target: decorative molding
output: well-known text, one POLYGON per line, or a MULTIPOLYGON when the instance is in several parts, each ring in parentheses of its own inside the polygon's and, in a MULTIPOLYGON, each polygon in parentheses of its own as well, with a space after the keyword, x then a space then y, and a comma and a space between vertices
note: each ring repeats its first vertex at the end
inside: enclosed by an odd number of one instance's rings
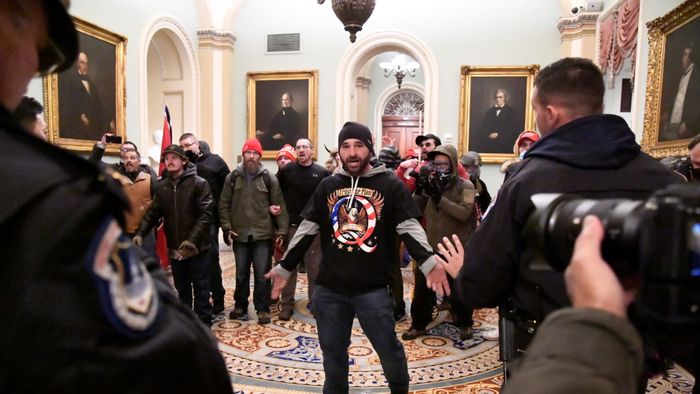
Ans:
POLYGON ((355 86, 359 88, 368 89, 369 89, 370 86, 372 82, 372 79, 368 77, 364 76, 359 76, 356 78, 356 82, 355 86))
POLYGON ((564 37, 581 35, 582 32, 593 34, 596 32, 596 24, 600 14, 599 12, 589 13, 591 12, 584 12, 572 17, 560 18, 557 24, 557 27, 563 39, 564 37))
POLYGON ((224 49, 229 49, 233 50, 237 37, 232 31, 210 28, 206 28, 204 29, 198 29, 197 32, 198 42, 200 47, 212 47, 224 49))

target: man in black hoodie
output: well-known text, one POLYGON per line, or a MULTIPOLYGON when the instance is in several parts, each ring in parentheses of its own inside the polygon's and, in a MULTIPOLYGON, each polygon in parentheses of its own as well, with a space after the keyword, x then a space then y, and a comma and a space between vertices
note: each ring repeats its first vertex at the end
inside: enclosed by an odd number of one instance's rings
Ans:
POLYGON ((205 179, 210 186, 213 202, 211 206, 213 216, 210 231, 211 248, 209 252, 210 288, 212 295, 213 306, 212 313, 217 314, 224 311, 224 301, 225 291, 222 281, 222 273, 219 256, 219 243, 218 238, 220 223, 218 213, 218 203, 225 180, 230 171, 226 163, 219 155, 211 153, 209 146, 205 141, 198 140, 192 133, 184 133, 179 139, 179 143, 192 163, 196 164, 197 175, 205 179))
MULTIPOLYGON (((448 272, 457 279, 455 289, 466 305, 473 308, 494 307, 509 302, 508 308, 501 308, 501 314, 513 311, 518 325, 525 329, 534 328, 549 313, 570 303, 561 272, 529 270, 533 252, 521 234, 533 207, 530 197, 537 193, 571 193, 587 198, 618 198, 645 199, 653 192, 681 179, 675 173, 641 151, 633 133, 621 117, 602 114, 605 88, 601 71, 590 60, 579 58, 564 58, 546 67, 536 76, 532 97, 538 127, 543 137, 532 146, 501 188, 487 215, 467 245, 462 267, 447 267, 448 272)), ((529 338, 523 338, 525 345, 529 338)))
POLYGON ((272 299, 277 298, 294 270, 318 233, 321 237, 322 259, 313 296, 313 302, 325 372, 324 393, 348 393, 348 349, 350 345, 353 319, 357 317, 370 342, 377 352, 392 393, 408 393, 409 381, 405 352, 395 333, 394 304, 391 287, 398 246, 396 233, 419 264, 429 287, 440 294, 449 295, 449 288, 443 267, 436 263, 434 254, 418 221, 420 211, 399 179, 388 172, 382 163, 374 167, 369 163, 373 152, 372 134, 366 126, 353 122, 346 122, 338 136, 339 153, 343 166, 340 173, 324 178, 301 214, 303 219, 296 232, 282 261, 265 276, 273 279, 272 299))

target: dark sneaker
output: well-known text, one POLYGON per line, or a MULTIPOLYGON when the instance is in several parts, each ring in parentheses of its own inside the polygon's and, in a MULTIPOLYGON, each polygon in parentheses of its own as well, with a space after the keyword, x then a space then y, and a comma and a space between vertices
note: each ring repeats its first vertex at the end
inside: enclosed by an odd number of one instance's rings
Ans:
POLYGON ((424 329, 418 329, 412 328, 402 334, 402 339, 405 340, 412 340, 421 336, 422 336, 426 335, 427 331, 424 329))
POLYGON ((261 324, 267 324, 271 322, 270 313, 268 312, 258 312, 258 323, 261 324))
POLYGON ((288 321, 294 313, 294 312, 293 308, 289 307, 286 307, 282 309, 279 314, 279 319, 284 321, 288 321))
POLYGON ((235 308, 234 310, 229 313, 229 319, 247 321, 248 319, 248 315, 243 309, 239 308, 235 308))
POLYGON ((459 335, 461 340, 465 340, 474 338, 473 337, 473 331, 472 327, 459 327, 459 335))
POLYGON ((213 303, 212 312, 215 315, 223 312, 225 308, 224 305, 223 301, 219 302, 215 302, 213 303))

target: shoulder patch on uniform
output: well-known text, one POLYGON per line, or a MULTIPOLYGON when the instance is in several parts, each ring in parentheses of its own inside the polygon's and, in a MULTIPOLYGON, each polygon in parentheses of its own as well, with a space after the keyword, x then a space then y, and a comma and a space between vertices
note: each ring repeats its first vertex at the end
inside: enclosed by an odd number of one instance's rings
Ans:
POLYGON ((134 338, 139 338, 150 335, 159 311, 159 300, 152 277, 148 272, 145 266, 137 256, 133 246, 114 218, 110 217, 102 223, 92 240, 85 261, 86 267, 91 274, 98 290, 99 300, 102 312, 113 327, 123 335, 134 338))

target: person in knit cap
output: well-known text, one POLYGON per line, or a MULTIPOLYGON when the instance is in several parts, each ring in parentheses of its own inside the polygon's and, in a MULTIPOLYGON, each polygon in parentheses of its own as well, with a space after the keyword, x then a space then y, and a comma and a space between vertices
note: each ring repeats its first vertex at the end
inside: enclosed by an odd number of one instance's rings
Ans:
MULTIPOLYGON (((290 218, 289 239, 293 237, 302 220, 301 213, 307 203, 310 199, 319 183, 326 177, 330 175, 329 171, 314 162, 314 145, 309 139, 303 138, 296 141, 296 153, 298 157, 297 161, 288 165, 278 173, 278 177, 290 218)), ((311 300, 321 260, 321 252, 320 239, 317 235, 303 257, 304 266, 307 274, 308 284, 307 292, 309 303, 306 307, 313 312, 311 300)), ((294 313, 297 272, 293 272, 281 296, 279 320, 289 320, 294 313)))
POLYGON ((257 313, 259 325, 270 323, 270 282, 264 277, 271 267, 273 243, 277 245, 284 244, 288 230, 289 219, 280 187, 276 177, 272 176, 261 165, 262 148, 258 139, 250 139, 244 143, 242 150, 243 161, 226 178, 219 203, 219 215, 225 243, 233 248, 236 265, 236 282, 234 294, 235 308, 229 313, 229 319, 248 320, 250 266, 253 265, 254 279, 253 303, 257 313), (279 206, 279 214, 271 215, 270 206, 279 206))
POLYGON ((510 169, 513 165, 520 162, 525 154, 535 142, 539 141, 540 137, 535 131, 526 130, 520 133, 513 146, 513 153, 517 156, 507 160, 502 164, 500 171, 505 174, 504 182, 508 178, 510 169))
POLYGON ((391 292, 392 277, 398 245, 396 234, 407 246, 411 254, 420 265, 430 287, 439 294, 450 294, 445 272, 436 263, 435 256, 417 219, 420 215, 420 211, 399 179, 387 171, 384 164, 371 165, 370 160, 374 153, 373 135, 366 126, 356 122, 346 122, 338 134, 338 145, 342 168, 339 173, 325 178, 318 186, 301 214, 302 219, 284 258, 267 276, 273 280, 272 299, 277 298, 317 234, 321 237, 322 255, 320 268, 312 301, 316 318, 325 374, 323 393, 348 393, 348 355, 353 321, 356 316, 378 355, 391 393, 408 393, 409 379, 405 352, 395 333, 394 302, 391 292))
POLYGON ((278 172, 288 164, 297 161, 297 155, 294 147, 289 144, 285 144, 278 152, 276 156, 276 160, 278 167, 278 172))

